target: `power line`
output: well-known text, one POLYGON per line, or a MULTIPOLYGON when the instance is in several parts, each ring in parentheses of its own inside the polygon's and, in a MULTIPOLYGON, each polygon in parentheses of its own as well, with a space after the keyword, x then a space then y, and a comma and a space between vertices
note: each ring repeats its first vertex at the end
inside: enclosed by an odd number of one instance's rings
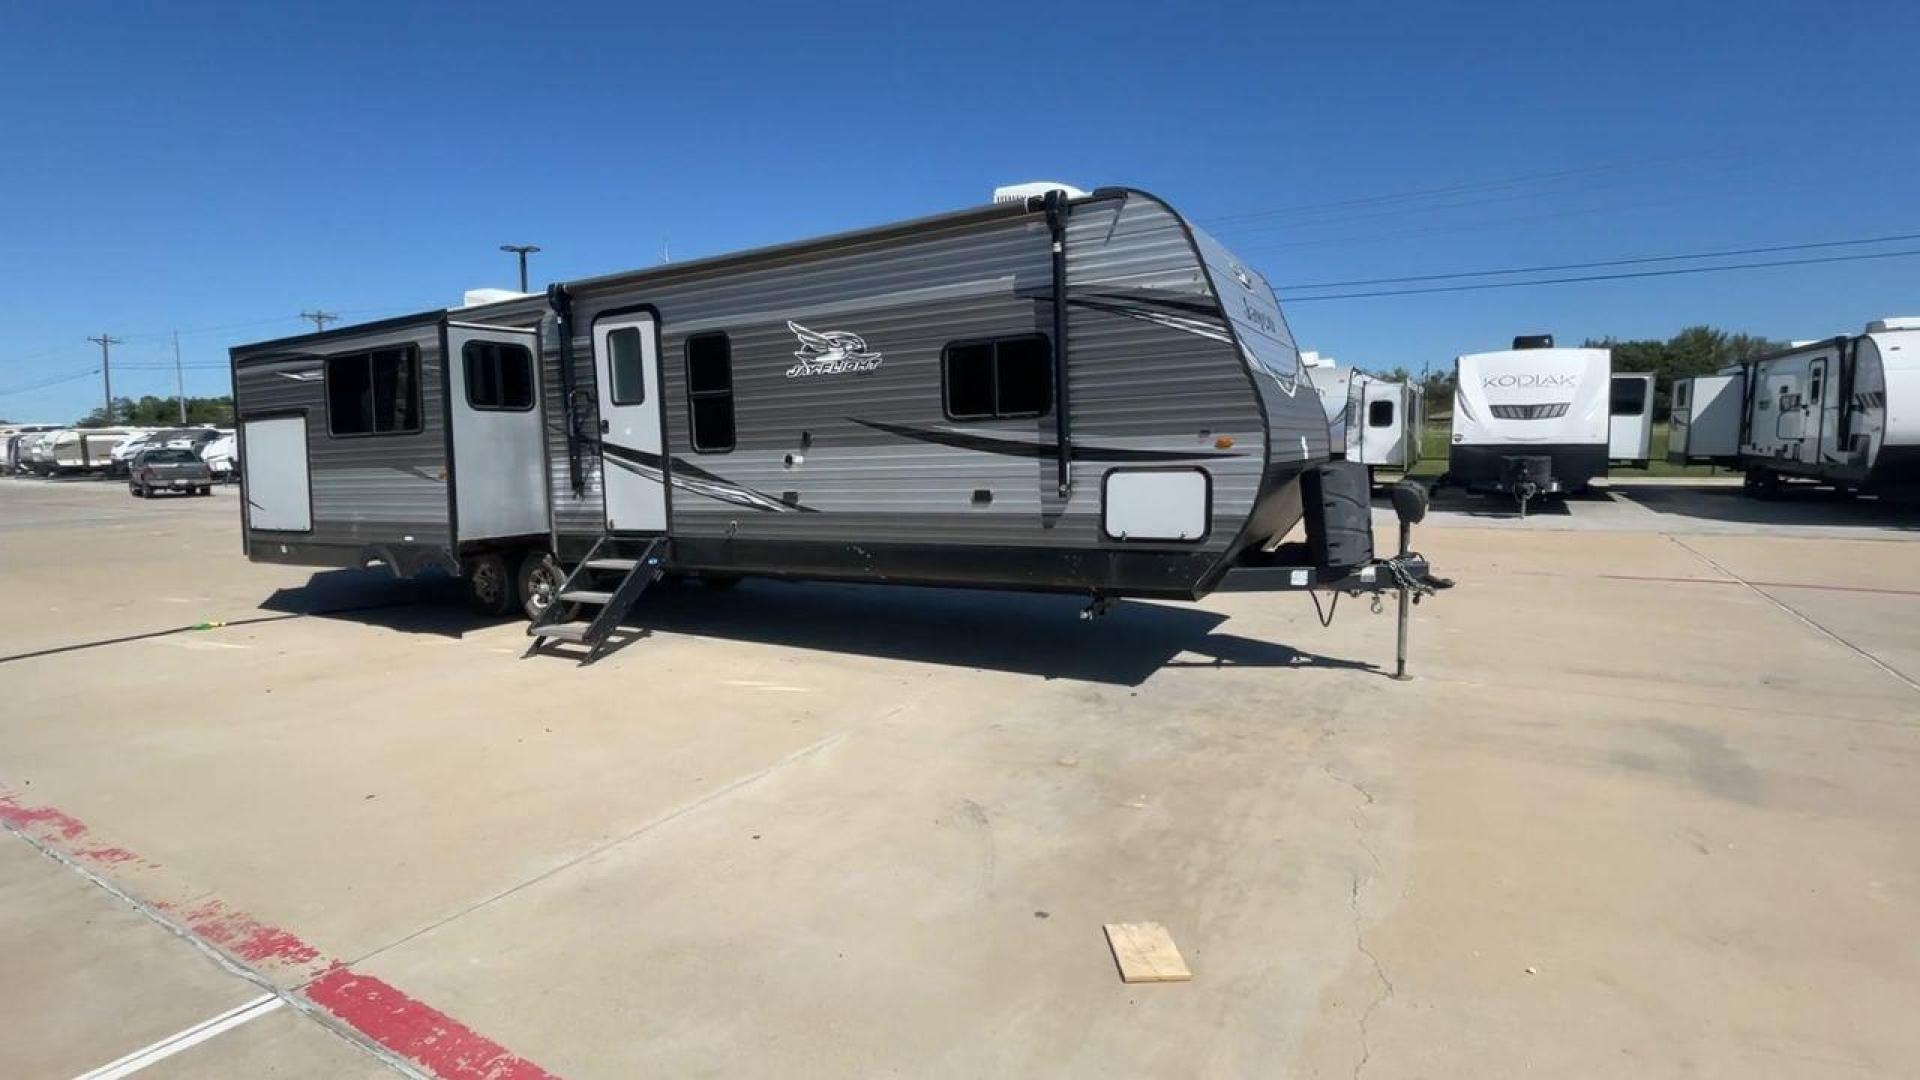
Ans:
POLYGON ((1684 254, 1676 254, 1465 272, 1456 272, 1312 283, 1300 283, 1276 286, 1279 290, 1331 288, 1533 273, 1679 261, 1907 241, 1920 239, 1920 233, 1857 239, 1768 246, 1684 254))
POLYGON ((1357 197, 1320 203, 1304 204, 1199 219, 1201 224, 1213 225, 1289 215, 1376 205, 1472 191, 1494 190, 1518 186, 1538 181, 1617 171, 1665 159, 1643 160, 1525 174, 1503 178, 1357 197))
POLYGON ((1752 269, 1847 262, 1914 256, 1920 255, 1920 249, 1890 252, 1860 253, 1804 259, 1778 260, 1704 267, 1694 267, 1543 279, 1528 281, 1498 282, 1333 294, 1292 298, 1285 302, 1290 305, 1317 301, 1457 292, 1602 281, 1636 279, 1752 269))
POLYGON ((89 378, 100 373, 100 369, 96 367, 83 372, 49 378, 30 383, 0 389, 0 397, 26 393, 53 386, 89 378))

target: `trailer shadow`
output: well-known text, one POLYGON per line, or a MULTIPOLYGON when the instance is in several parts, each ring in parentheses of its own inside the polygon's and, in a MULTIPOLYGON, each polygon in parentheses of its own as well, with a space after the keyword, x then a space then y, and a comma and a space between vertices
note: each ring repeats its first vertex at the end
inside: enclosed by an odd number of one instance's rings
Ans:
POLYGON ((523 620, 518 616, 487 616, 466 603, 462 582, 441 573, 400 580, 380 569, 340 569, 314 573, 303 586, 278 589, 259 604, 261 610, 283 614, 341 620, 402 632, 459 638, 472 631, 523 620))
MULTIPOLYGON (((626 621, 649 630, 814 650, 1137 687, 1162 668, 1195 667, 1324 668, 1381 671, 1376 665, 1318 655, 1283 645, 1218 631, 1226 617, 1203 609, 1150 603, 1119 603, 1099 619, 1081 620, 1084 599, 1058 595, 847 584, 750 581, 723 593, 692 585, 664 588, 643 598, 626 621)), ((616 646, 620 649, 644 637, 641 633, 616 646)))
POLYGON ((1609 489, 1618 497, 1654 513, 1735 524, 1809 527, 1920 530, 1920 505, 1870 498, 1851 497, 1812 485, 1789 485, 1770 499, 1755 499, 1733 485, 1634 484, 1615 481, 1609 489))

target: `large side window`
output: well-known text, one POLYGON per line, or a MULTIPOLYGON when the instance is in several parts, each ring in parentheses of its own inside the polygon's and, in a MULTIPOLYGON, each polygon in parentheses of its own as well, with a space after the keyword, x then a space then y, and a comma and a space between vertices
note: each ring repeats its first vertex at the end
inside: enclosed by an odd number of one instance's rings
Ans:
POLYGON ((1610 404, 1610 414, 1617 416, 1625 415, 1634 416, 1640 415, 1645 409, 1647 384, 1645 380, 1637 378, 1629 379, 1613 379, 1611 383, 1610 404))
POLYGON ((373 435, 415 433, 421 430, 421 398, 418 351, 411 345, 394 348, 330 356, 324 359, 329 434, 336 436, 373 435))
POLYGON ((534 400, 533 356, 530 350, 523 345, 483 341, 468 341, 463 345, 462 352, 467 401, 474 410, 507 411, 524 411, 532 408, 534 400))
POLYGON ((694 450, 705 453, 720 453, 731 451, 735 445, 734 405, 731 372, 730 340, 725 333, 711 332, 689 336, 685 342, 685 352, 691 438, 694 450))
POLYGON ((1390 399, 1376 399, 1368 404, 1368 425, 1375 428, 1390 427, 1394 422, 1394 401, 1390 399))
POLYGON ((950 343, 943 351, 943 406, 947 416, 954 420, 1005 419, 1042 416, 1050 410, 1053 381, 1053 359, 1050 341, 1043 335, 1035 334, 1016 337, 950 343))

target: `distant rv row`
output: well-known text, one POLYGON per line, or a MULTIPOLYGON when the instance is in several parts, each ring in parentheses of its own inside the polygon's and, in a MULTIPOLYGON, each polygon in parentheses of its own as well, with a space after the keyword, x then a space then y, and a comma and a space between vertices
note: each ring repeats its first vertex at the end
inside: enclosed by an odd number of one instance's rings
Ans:
POLYGON ((95 475, 126 476, 141 451, 163 449, 186 449, 200 458, 216 476, 232 473, 237 467, 238 451, 234 430, 202 426, 171 428, 64 428, 56 425, 30 424, 0 427, 0 472, 10 475, 67 476, 95 475))
MULTIPOLYGON (((1862 334, 1798 343, 1778 353, 1742 361, 1714 374, 1674 382, 1667 461, 1678 464, 1714 464, 1744 471, 1748 493, 1766 497, 1790 480, 1816 483, 1843 491, 1896 496, 1920 495, 1920 318, 1889 318, 1871 322, 1862 334)), ((1644 464, 1650 457, 1654 380, 1650 373, 1611 373, 1611 353, 1604 348, 1555 348, 1550 336, 1516 338, 1510 350, 1458 357, 1447 481, 1470 489, 1511 494, 1521 501, 1581 491, 1611 463, 1644 464)))

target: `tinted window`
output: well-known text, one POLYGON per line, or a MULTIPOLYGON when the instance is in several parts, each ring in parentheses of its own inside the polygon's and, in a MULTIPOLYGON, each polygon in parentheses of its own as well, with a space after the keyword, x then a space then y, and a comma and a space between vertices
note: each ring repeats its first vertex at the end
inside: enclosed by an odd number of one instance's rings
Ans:
POLYGON ((412 346, 326 357, 324 363, 329 430, 335 436, 419 432, 421 415, 418 353, 412 346))
POLYGON ((143 452, 143 461, 150 463, 189 463, 199 460, 194 454, 189 451, 181 449, 156 449, 143 452))
POLYGON ((1375 428, 1392 426, 1394 419, 1394 402, 1389 399, 1379 399, 1368 404, 1368 425, 1375 428))
POLYGON ((1053 380, 1052 350, 1048 339, 1040 334, 948 345, 943 354, 944 407, 947 415, 954 419, 998 419, 1041 416, 1050 409, 1053 380))
POLYGON ((1610 411, 1611 415, 1639 415, 1645 411, 1647 383, 1644 379, 1633 378, 1611 380, 1610 411))
POLYGON ((730 339, 723 333, 705 333, 691 336, 685 341, 685 351, 689 404, 689 419, 693 448, 700 452, 724 452, 732 450, 735 444, 734 410, 731 371, 730 339))
POLYGON ((534 397, 534 369, 531 351, 524 346, 508 343, 469 341, 461 348, 468 405, 477 410, 525 410, 532 408, 534 397))
POLYGON ((638 327, 625 327, 611 330, 606 341, 609 355, 611 401, 617 405, 641 404, 645 399, 645 380, 641 333, 638 327))

